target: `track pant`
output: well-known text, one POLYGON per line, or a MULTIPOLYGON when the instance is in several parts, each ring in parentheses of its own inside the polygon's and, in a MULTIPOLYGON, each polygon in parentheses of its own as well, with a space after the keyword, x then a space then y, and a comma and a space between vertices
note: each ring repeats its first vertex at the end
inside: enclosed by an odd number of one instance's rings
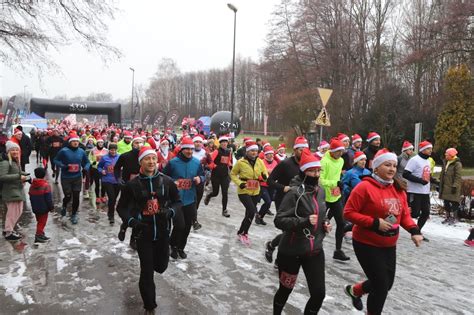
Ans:
POLYGON ((154 272, 162 273, 167 269, 169 260, 169 241, 168 237, 165 233, 160 240, 154 241, 147 238, 137 238, 137 250, 140 262, 140 272, 139 287, 145 310, 152 310, 157 307, 156 300, 156 290, 154 280, 154 272))
POLYGON ((418 218, 417 224, 420 230, 422 229, 429 217, 430 213, 430 198, 429 194, 421 194, 409 193, 409 201, 411 209, 411 216, 414 218, 418 218))
POLYGON ((354 251, 361 266, 368 279, 353 286, 353 291, 356 296, 361 296, 364 294, 368 293, 367 306, 367 313, 373 315, 382 313, 384 304, 389 291, 392 287, 394 281, 396 266, 396 247, 390 247, 386 248, 370 246, 353 240, 354 251))
POLYGON ((205 187, 205 183, 203 182, 200 183, 200 184, 196 186, 196 196, 197 200, 196 205, 196 210, 199 209, 199 206, 203 196, 205 187))
POLYGON ((261 198, 264 202, 261 206, 259 212, 260 217, 263 218, 269 209, 270 209, 272 201, 273 191, 269 187, 261 186, 261 192, 260 196, 261 198))
POLYGON ((194 220, 196 216, 196 202, 182 207, 176 211, 175 216, 173 220, 173 229, 170 241, 170 245, 179 249, 184 250, 187 243, 187 240, 194 220))
POLYGON ((245 194, 239 194, 238 197, 242 204, 244 205, 245 209, 245 216, 238 231, 238 234, 248 234, 248 231, 251 225, 255 215, 257 212, 257 208, 256 206, 260 197, 258 196, 260 195, 252 196, 245 194))
POLYGON ((218 196, 219 192, 219 187, 220 187, 222 195, 222 209, 223 211, 227 209, 228 197, 228 192, 230 181, 230 180, 229 176, 225 175, 226 176, 215 176, 217 175, 211 176, 211 178, 212 191, 208 196, 209 199, 218 196))
POLYGON ((446 217, 449 217, 454 216, 456 219, 459 214, 460 204, 461 203, 445 200, 444 201, 444 206, 446 213, 446 217))
POLYGON ((278 253, 277 257, 279 273, 279 287, 274 297, 273 304, 274 314, 281 314, 284 306, 296 283, 296 281, 300 267, 302 267, 307 281, 308 288, 310 293, 310 297, 305 307, 304 314, 317 314, 322 305, 325 295, 325 260, 324 251, 322 251, 316 255, 294 256, 290 256, 278 253))
POLYGON ((103 186, 102 184, 101 186, 101 175, 97 169, 91 167, 90 170, 90 174, 91 182, 93 181, 95 185, 95 193, 97 198, 105 196, 106 192, 103 186))
POLYGON ((106 183, 102 183, 102 187, 105 191, 107 195, 108 199, 108 216, 109 220, 114 218, 115 207, 116 203, 117 197, 120 191, 120 187, 119 184, 106 183))
POLYGON ((6 216, 5 219, 5 226, 4 231, 6 232, 7 236, 14 231, 14 228, 19 219, 20 218, 23 211, 23 201, 8 201, 10 202, 5 202, 7 210, 6 216))
POLYGON ((330 217, 334 217, 337 226, 336 227, 336 231, 335 235, 336 241, 336 250, 340 250, 342 247, 342 239, 343 241, 345 223, 343 217, 343 208, 341 199, 335 202, 326 202, 326 206, 328 209, 328 218, 330 217))
POLYGON ((46 225, 48 217, 48 213, 43 213, 45 214, 35 214, 36 220, 37 220, 36 233, 34 234, 39 235, 44 235, 44 229, 46 225))
POLYGON ((62 188, 64 194, 63 203, 63 207, 66 208, 72 197, 72 215, 76 214, 78 210, 80 202, 79 197, 80 199, 80 193, 82 186, 82 181, 81 176, 77 178, 61 178, 61 182, 62 188))

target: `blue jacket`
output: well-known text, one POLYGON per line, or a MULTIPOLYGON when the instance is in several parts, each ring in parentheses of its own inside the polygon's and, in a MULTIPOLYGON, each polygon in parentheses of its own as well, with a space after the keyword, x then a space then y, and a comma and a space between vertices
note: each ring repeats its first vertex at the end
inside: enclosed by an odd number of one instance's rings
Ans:
POLYGON ((180 154, 174 158, 168 163, 163 171, 163 173, 169 176, 175 181, 182 179, 190 179, 192 184, 190 189, 185 190, 181 189, 179 191, 181 199, 183 206, 187 206, 197 201, 196 193, 196 185, 192 179, 198 175, 201 179, 201 183, 204 183, 205 177, 203 169, 201 164, 199 160, 193 157, 189 159, 186 158, 180 154))
POLYGON ((29 191, 30 198, 32 210, 35 214, 44 214, 54 209, 52 198, 51 188, 47 181, 43 179, 33 179, 29 191))
POLYGON ((109 155, 111 154, 105 154, 101 159, 97 167, 98 171, 102 176, 101 178, 103 183, 119 184, 118 183, 118 181, 114 174, 114 167, 119 157, 119 153, 114 156, 109 155), (103 175, 102 172, 104 170, 106 171, 106 175, 103 175))
POLYGON ((342 180, 343 186, 343 194, 344 200, 347 200, 351 192, 355 187, 355 186, 361 182, 361 180, 360 176, 364 176, 369 175, 372 173, 367 169, 362 169, 356 166, 355 166, 349 170, 347 170, 343 176, 342 180))
POLYGON ((73 150, 69 147, 64 147, 59 151, 54 160, 54 163, 61 168, 61 178, 71 179, 81 177, 82 173, 82 168, 89 171, 90 165, 89 160, 84 150, 80 148, 73 150), (70 166, 74 166, 76 165, 78 166, 76 171, 71 172, 69 168, 70 166))

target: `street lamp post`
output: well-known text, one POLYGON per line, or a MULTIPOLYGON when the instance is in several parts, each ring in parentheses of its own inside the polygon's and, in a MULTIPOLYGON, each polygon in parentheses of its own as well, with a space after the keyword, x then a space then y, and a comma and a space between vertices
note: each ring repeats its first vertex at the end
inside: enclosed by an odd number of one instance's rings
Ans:
POLYGON ((131 112, 131 117, 130 115, 131 120, 130 121, 131 127, 133 127, 133 108, 134 90, 134 77, 135 69, 131 67, 129 68, 132 72, 132 85, 131 102, 130 110, 131 112))
POLYGON ((229 9, 231 9, 234 13, 234 27, 233 48, 233 52, 232 73, 232 77, 231 98, 231 115, 230 128, 230 132, 233 132, 233 119, 234 113, 235 93, 234 91, 235 87, 235 53, 236 33, 236 17, 237 9, 233 4, 229 3, 227 5, 229 9))
POLYGON ((24 105, 25 103, 24 108, 26 112, 27 109, 27 105, 26 92, 26 88, 29 86, 25 85, 24 86, 24 96, 23 94, 24 98, 24 103, 25 101, 24 105))

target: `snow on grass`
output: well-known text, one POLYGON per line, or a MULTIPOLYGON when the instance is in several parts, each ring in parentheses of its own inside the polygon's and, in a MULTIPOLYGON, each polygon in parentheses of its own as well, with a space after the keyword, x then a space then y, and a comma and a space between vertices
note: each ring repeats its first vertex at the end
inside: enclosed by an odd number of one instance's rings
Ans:
POLYGON ((56 264, 57 268, 57 271, 60 272, 67 266, 66 262, 61 258, 57 258, 56 264))
POLYGON ((94 291, 98 291, 102 290, 102 287, 99 283, 98 285, 89 287, 87 287, 83 290, 90 293, 94 291))
POLYGON ((12 296, 13 299, 22 304, 26 304, 28 302, 25 298, 21 291, 22 285, 27 278, 23 276, 26 270, 26 265, 20 261, 16 261, 15 263, 9 266, 9 272, 3 275, 0 279, 0 287, 3 287, 5 290, 5 296, 12 296))
POLYGON ((89 251, 84 250, 79 253, 89 258, 91 261, 95 259, 103 257, 104 256, 100 255, 96 249, 92 249, 89 251))

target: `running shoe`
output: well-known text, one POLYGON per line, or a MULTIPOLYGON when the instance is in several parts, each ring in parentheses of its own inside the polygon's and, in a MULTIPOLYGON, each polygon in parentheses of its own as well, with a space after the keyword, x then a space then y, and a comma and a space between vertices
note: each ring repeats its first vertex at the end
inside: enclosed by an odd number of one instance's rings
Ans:
POLYGON ((333 259, 334 259, 342 261, 346 261, 350 260, 350 257, 346 256, 345 253, 341 250, 335 250, 333 255, 333 259))
POLYGON ((71 217, 71 223, 75 225, 76 224, 78 223, 78 218, 77 214, 73 214, 71 217))
POLYGON ((361 311, 363 308, 363 303, 361 298, 354 295, 352 291, 352 287, 351 285, 347 285, 344 289, 345 294, 347 295, 351 298, 353 306, 358 310, 361 311))
POLYGON ((193 230, 196 231, 200 229, 201 229, 202 225, 197 221, 196 220, 193 224, 193 230))
POLYGON ((183 251, 185 250, 179 249, 177 251, 178 255, 181 259, 185 259, 187 258, 187 254, 183 251))
POLYGON ((89 199, 90 198, 89 193, 87 190, 85 192, 84 190, 83 197, 85 199, 89 199))
POLYGON ((251 242, 248 236, 248 234, 244 234, 243 237, 244 235, 244 244, 247 246, 251 246, 251 242))
POLYGON ((16 241, 21 239, 21 236, 13 234, 12 232, 10 235, 6 236, 5 237, 6 240, 11 241, 16 241))
POLYGON ((61 215, 62 217, 66 216, 67 210, 67 208, 66 207, 62 207, 61 210, 61 215))
POLYGON ((222 213, 223 216, 228 218, 229 216, 230 218, 230 215, 228 211, 229 210, 223 210, 222 213))
POLYGON ((265 244, 265 257, 267 261, 267 262, 272 263, 273 261, 273 253, 275 248, 272 247, 271 242, 272 241, 267 241, 265 244))
POLYGON ((464 245, 468 247, 474 247, 474 240, 467 240, 467 238, 464 242, 464 245))

